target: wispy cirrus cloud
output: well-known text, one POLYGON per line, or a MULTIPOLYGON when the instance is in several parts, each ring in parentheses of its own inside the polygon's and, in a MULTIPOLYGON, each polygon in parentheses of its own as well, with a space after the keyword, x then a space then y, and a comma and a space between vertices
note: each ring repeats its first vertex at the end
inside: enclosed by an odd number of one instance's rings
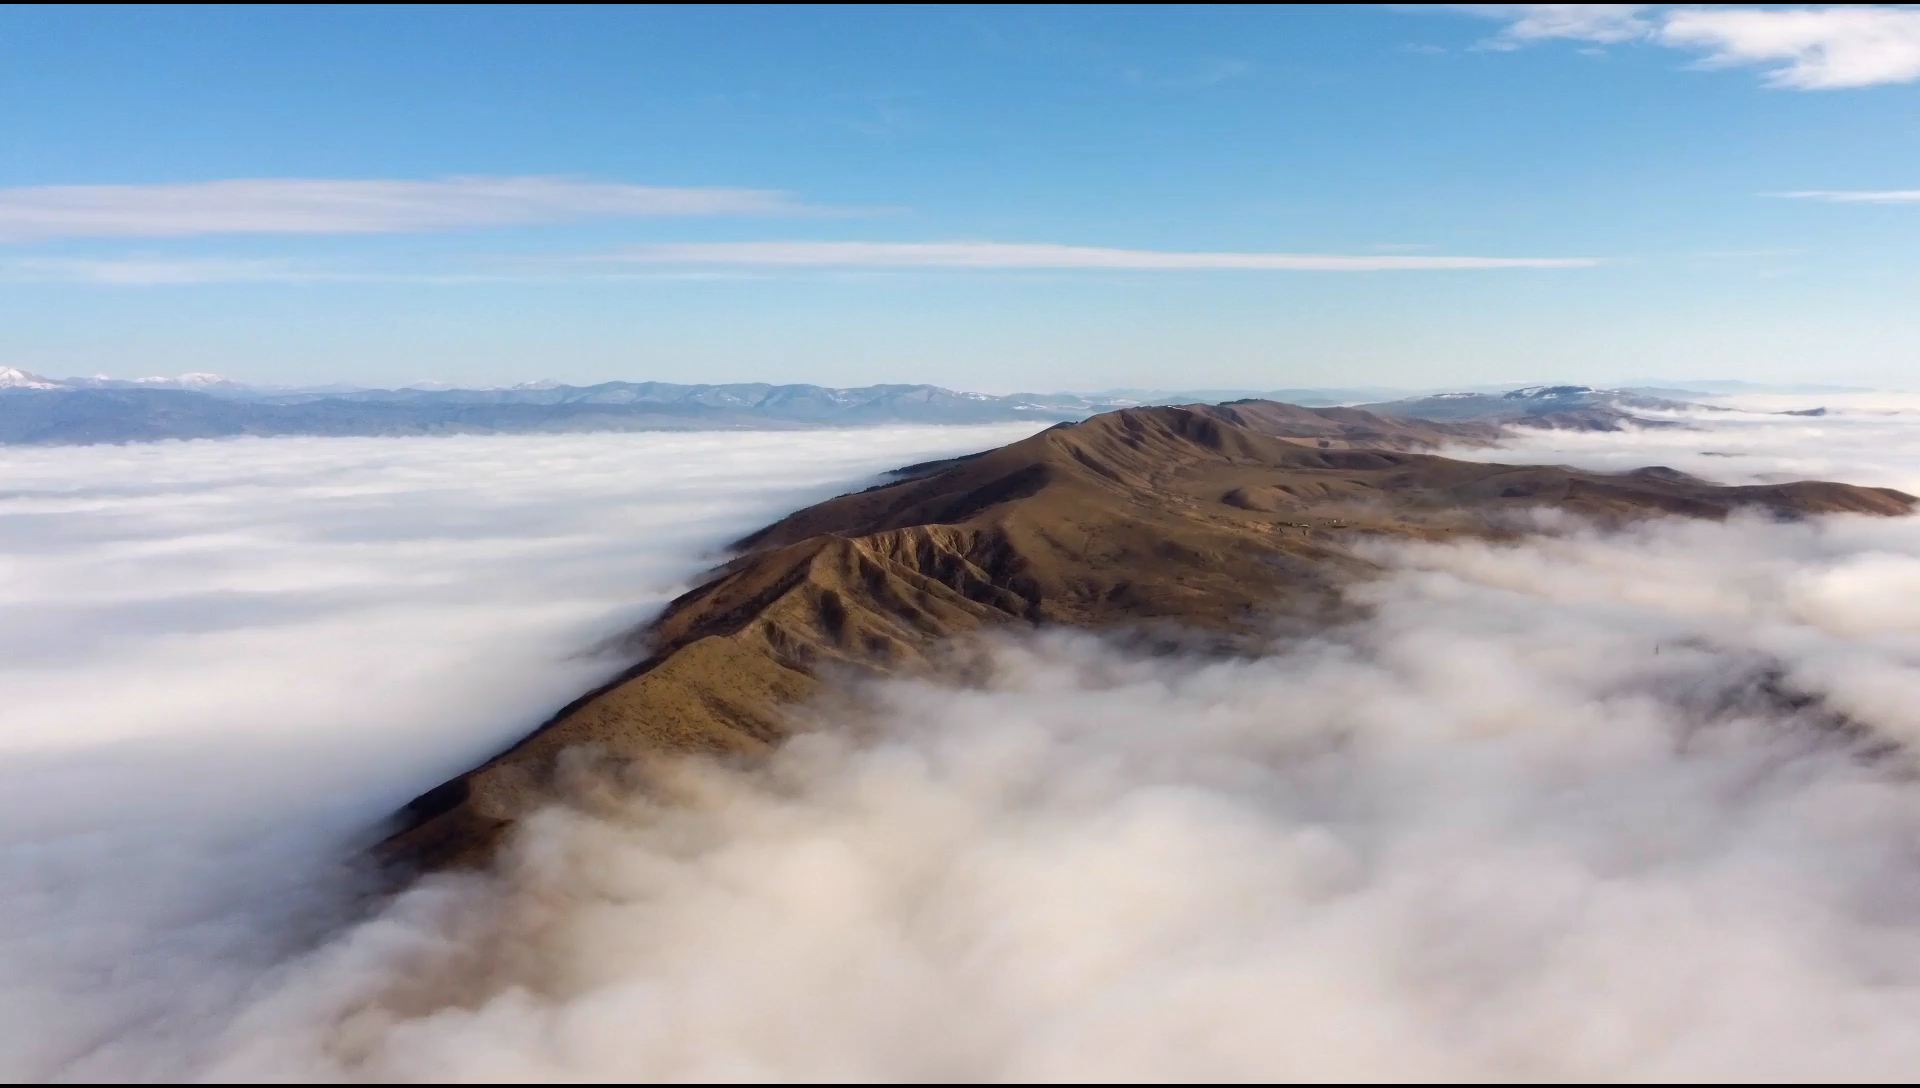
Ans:
POLYGON ((1309 253, 1151 250, 1048 243, 1016 243, 984 241, 903 242, 827 241, 765 241, 761 242, 678 243, 645 244, 585 259, 593 263, 655 265, 711 265, 781 267, 847 267, 905 269, 1004 269, 1164 271, 1331 271, 1335 272, 1502 269, 1558 269, 1592 267, 1603 262, 1594 257, 1508 257, 1384 254, 1317 254, 1309 253))
POLYGON ((0 284, 62 284, 110 287, 168 287, 228 284, 305 285, 346 284, 466 285, 477 284, 527 284, 617 280, 731 280, 760 277, 758 273, 737 269, 620 269, 581 273, 555 262, 540 264, 483 259, 467 266, 394 268, 273 258, 182 257, 120 256, 93 258, 39 257, 0 261, 0 284))
POLYGON ((1833 203, 1860 204, 1920 204, 1920 190, 1804 190, 1765 194, 1772 196, 1791 199, 1812 200, 1833 203))
POLYGON ((1645 15, 1653 5, 1630 4, 1480 4, 1476 5, 1448 5, 1451 9, 1484 17, 1505 20, 1507 24, 1499 33, 1482 44, 1484 48, 1503 50, 1517 49, 1537 42, 1555 40, 1573 40, 1606 44, 1617 44, 1643 39, 1654 29, 1645 15))
POLYGON ((175 237, 262 234, 380 234, 523 225, 603 218, 795 215, 821 212, 780 191, 740 188, 676 188, 542 176, 461 176, 426 180, 376 179, 233 179, 171 184, 65 185, 0 188, 0 244, 87 237, 175 237))
POLYGON ((0 283, 80 283, 106 285, 190 285, 245 282, 316 282, 348 276, 280 259, 201 257, 170 258, 134 256, 93 258, 38 257, 0 261, 0 283))
POLYGON ((1920 78, 1920 8, 1886 5, 1844 5, 1800 8, 1711 6, 1490 4, 1449 6, 1454 10, 1502 21, 1507 25, 1482 44, 1487 49, 1510 50, 1545 41, 1566 40, 1608 45, 1642 42, 1697 53, 1700 67, 1760 67, 1769 86, 1806 90, 1826 90, 1910 82, 1920 78))
POLYGON ((504 258, 478 257, 462 263, 400 267, 281 258, 179 257, 146 254, 94 257, 24 257, 0 260, 0 283, 68 284, 106 286, 191 286, 221 284, 300 285, 378 283, 442 285, 674 279, 731 279, 813 269, 936 270, 1280 271, 1335 272, 1585 268, 1604 263, 1601 258, 1448 256, 1419 253, 1425 245, 1380 245, 1373 252, 1350 255, 1255 252, 1185 252, 1035 243, 957 242, 828 242, 657 243, 602 254, 504 258))

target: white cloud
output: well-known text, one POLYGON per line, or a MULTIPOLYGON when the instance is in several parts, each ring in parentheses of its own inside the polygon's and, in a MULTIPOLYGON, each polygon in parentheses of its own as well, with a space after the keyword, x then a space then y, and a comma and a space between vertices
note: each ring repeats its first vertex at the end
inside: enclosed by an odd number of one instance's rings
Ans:
POLYGON ((1920 80, 1920 10, 1900 6, 1852 5, 1791 8, 1769 7, 1618 5, 1452 5, 1455 9, 1508 23, 1487 45, 1494 48, 1512 49, 1547 40, 1572 40, 1612 45, 1644 41, 1702 54, 1701 65, 1711 67, 1760 66, 1770 85, 1807 90, 1863 87, 1920 80))
POLYGON ((634 792, 539 816, 492 878, 433 881, 294 968, 215 1045, 214 1078, 961 1081, 1151 1080, 1822 1079, 1899 1077, 1920 1057, 1920 911, 1913 905, 1920 798, 1904 761, 1872 758, 1836 715, 1897 740, 1920 738, 1920 523, 1843 520, 1815 525, 1677 523, 1612 538, 1574 530, 1517 546, 1457 545, 1382 551, 1394 573, 1360 591, 1372 618, 1266 659, 1141 658, 1076 635, 1001 643, 964 688, 900 680, 867 692, 865 713, 838 711, 760 770, 677 766, 634 792))
POLYGON ((1835 203, 1900 204, 1920 203, 1920 190, 1806 190, 1770 194, 1785 198, 1814 200, 1835 203))
POLYGON ((1684 428, 1654 428, 1615 433, 1586 433, 1562 430, 1530 430, 1494 449, 1448 450, 1450 456, 1513 462, 1570 464, 1606 471, 1620 471, 1657 463, 1724 483, 1764 483, 1798 479, 1839 479, 1876 486, 1891 486, 1920 496, 1920 394, 1909 393, 1831 394, 1754 394, 1710 398, 1710 403, 1724 410, 1637 413, 1688 425, 1684 428), (1794 416, 1781 413, 1824 408, 1823 416, 1794 416))
POLYGON ((1258 252, 1192 252, 1130 249, 1045 243, 1010 243, 981 241, 911 242, 788 241, 782 242, 663 243, 642 245, 586 260, 597 262, 660 265, 727 265, 732 266, 1169 271, 1214 270, 1279 271, 1402 271, 1494 269, 1559 269, 1592 267, 1603 262, 1591 257, 1507 257, 1375 254, 1347 255, 1258 252))
POLYGON ((79 283, 118 286, 141 285, 174 286, 219 283, 300 283, 347 277, 331 274, 292 261, 277 259, 225 258, 104 257, 100 258, 29 258, 0 261, 0 281, 27 283, 79 283))
POLYGON ((1487 5, 1449 5, 1458 10, 1506 21, 1508 25, 1486 45, 1493 48, 1511 49, 1546 40, 1566 39, 1611 44, 1635 41, 1645 38, 1653 29, 1645 15, 1653 5, 1632 4, 1491 4, 1487 5))
POLYGON ((23 242, 66 237, 174 237, 229 234, 347 234, 408 232, 545 223, 607 217, 801 214, 810 210, 783 193, 762 190, 718 188, 669 188, 537 176, 531 177, 453 177, 431 180, 252 179, 145 185, 76 185, 0 188, 0 242, 23 242))
POLYGON ((520 733, 621 663, 585 652, 677 593, 723 541, 886 466, 989 447, 1035 429, 1034 425, 978 428, 886 428, 831 432, 204 441, 0 452, 0 837, 0 1080, 38 1079, 99 1063, 148 1080, 193 1064, 196 1044, 289 954, 352 904, 358 885, 343 860, 384 812, 520 733))
POLYGON ((1427 246, 1375 246, 1376 253, 1354 255, 1164 251, 1033 243, 957 242, 911 243, 829 242, 653 243, 589 257, 538 257, 435 268, 385 268, 267 258, 119 256, 78 258, 34 257, 0 261, 0 282, 92 284, 106 286, 180 286, 227 283, 296 284, 353 283, 447 284, 557 282, 581 279, 735 278, 750 269, 854 268, 887 269, 1192 271, 1303 271, 1336 272, 1586 268, 1604 263, 1601 259, 1584 257, 1537 258, 1428 255, 1410 252, 1427 246))
POLYGON ((275 258, 117 256, 113 257, 0 259, 0 283, 75 284, 113 287, 158 287, 221 284, 413 284, 417 285, 520 284, 567 282, 579 280, 728 280, 748 278, 751 272, 715 270, 581 271, 578 261, 484 261, 468 266, 450 264, 440 268, 383 268, 339 262, 324 263, 275 258))
MULTIPOLYGON (((1551 520, 1528 542, 1381 548, 1385 577, 1355 590, 1367 618, 1259 659, 1142 658, 1075 634, 999 642, 966 687, 897 680, 810 712, 821 726, 758 768, 664 767, 646 789, 538 815, 493 874, 436 878, 352 923, 338 857, 356 824, 534 718, 607 665, 560 657, 674 591, 707 545, 870 467, 988 441, 986 432, 868 431, 844 434, 249 441, 0 453, 0 683, 0 1078, 468 1080, 1667 1079, 1900 1077, 1918 1061, 1920 795, 1904 758, 1873 755, 1873 740, 1920 740, 1920 519, 1657 524, 1618 536, 1551 520)), ((1920 476, 1920 402, 1876 397, 1821 418, 1701 413, 1702 430, 1570 437, 1636 462, 1716 449, 1742 478, 1809 467, 1880 482, 1920 476)))
POLYGON ((1666 15, 1659 37, 1664 44, 1706 52, 1703 64, 1714 66, 1765 66, 1770 85, 1802 89, 1850 88, 1920 80, 1920 10, 1882 6, 1840 6, 1817 8, 1781 9, 1701 7, 1678 9, 1666 15))

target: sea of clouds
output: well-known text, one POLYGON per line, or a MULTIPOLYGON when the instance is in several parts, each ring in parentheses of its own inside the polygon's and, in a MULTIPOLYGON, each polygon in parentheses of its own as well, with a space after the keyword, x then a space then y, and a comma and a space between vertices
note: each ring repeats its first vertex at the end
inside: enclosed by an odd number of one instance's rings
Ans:
POLYGON ((1531 430, 1495 449, 1459 449, 1446 451, 1452 456, 1526 463, 1553 463, 1616 472, 1658 463, 1722 483, 1767 483, 1799 479, 1833 479, 1870 486, 1892 486, 1920 495, 1920 393, 1845 393, 1818 395, 1752 394, 1711 398, 1704 407, 1682 411, 1638 412, 1634 414, 1677 426, 1634 428, 1619 432, 1531 430), (1821 416, 1791 415, 1811 408, 1825 411, 1821 416))
MULTIPOLYGON (((1057 631, 996 641, 989 675, 965 687, 896 679, 857 692, 862 712, 801 710, 814 726, 760 767, 669 766, 643 794, 538 814, 491 873, 434 877, 365 916, 352 916, 350 849, 383 807, 512 736, 608 664, 568 655, 659 604, 728 536, 885 464, 988 443, 981 432, 813 435, 255 442, 16 454, 1 501, 8 691, 0 869, 0 1077, 421 1080, 644 1079, 1905 1078, 1920 1056, 1920 781, 1920 519, 1664 521, 1609 535, 1553 517, 1528 542, 1381 548, 1382 577, 1355 588, 1368 618, 1257 661, 1135 656, 1087 636, 1057 631)), ((1767 404, 1689 415, 1690 430, 1531 435, 1485 457, 1626 468, 1657 462, 1733 483, 1810 474, 1920 490, 1920 404, 1828 401, 1827 417, 1780 416, 1767 404)))
POLYGON ((828 496, 898 464, 971 451, 1021 437, 1038 425, 810 432, 345 439, 287 438, 0 450, 0 1079, 181 1074, 194 1040, 295 943, 326 932, 357 886, 344 865, 383 813, 507 744, 625 662, 591 652, 688 586, 730 540, 789 509, 828 496))

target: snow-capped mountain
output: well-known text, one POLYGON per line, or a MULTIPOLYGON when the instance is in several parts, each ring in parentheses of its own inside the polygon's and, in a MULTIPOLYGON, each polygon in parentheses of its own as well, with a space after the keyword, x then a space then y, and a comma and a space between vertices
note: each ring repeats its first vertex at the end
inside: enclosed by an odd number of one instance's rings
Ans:
POLYGON ((134 383, 148 386, 193 389, 199 389, 217 386, 228 386, 241 384, 218 374, 203 372, 191 372, 171 377, 155 376, 131 379, 134 383))
POLYGON ((1498 393, 1450 392, 1363 406, 1384 414, 1444 421, 1478 421, 1585 430, 1612 430, 1627 426, 1655 426, 1663 422, 1639 417, 1634 412, 1678 411, 1696 407, 1689 403, 1645 395, 1631 390, 1600 388, 1571 384, 1524 386, 1498 393))
POLYGON ((1602 389, 1579 385, 1538 385, 1516 388, 1503 394, 1503 400, 1556 400, 1610 398, 1626 397, 1632 395, 1620 390, 1602 389))
POLYGON ((318 387, 302 389, 249 386, 205 372, 148 379, 50 379, 20 371, 0 371, 0 443, 80 443, 248 435, 385 435, 583 431, 758 429, 909 423, 934 424, 980 423, 1023 419, 1070 420, 1121 405, 1075 395, 994 395, 954 391, 922 383, 840 388, 803 384, 736 383, 691 385, 659 382, 607 382, 578 387, 549 380, 495 388, 454 388, 426 382, 393 389, 318 387))
POLYGON ((19 389, 52 390, 67 388, 61 382, 14 367, 0 367, 0 389, 19 389))
POLYGON ((51 384, 44 387, 73 390, 96 389, 168 389, 230 394, 249 391, 253 388, 218 374, 203 372, 190 372, 172 376, 146 376, 130 378, 118 378, 103 374, 61 379, 41 379, 51 384))
MULTIPOLYGON (((168 377, 55 379, 16 368, 0 368, 0 444, 102 442, 237 435, 387 435, 580 431, 759 429, 910 423, 949 424, 1019 420, 1069 420, 1142 403, 1191 403, 1208 399, 1205 393, 983 394, 924 384, 886 384, 851 388, 769 383, 690 384, 616 381, 577 386, 547 379, 481 389, 425 381, 397 388, 251 386, 212 373, 194 372, 168 377)), ((1532 385, 1499 392, 1451 392, 1365 406, 1388 415, 1594 429, 1657 425, 1637 412, 1690 406, 1629 391, 1573 385, 1532 385)), ((1310 390, 1281 390, 1256 396, 1290 403, 1315 397, 1310 390)))

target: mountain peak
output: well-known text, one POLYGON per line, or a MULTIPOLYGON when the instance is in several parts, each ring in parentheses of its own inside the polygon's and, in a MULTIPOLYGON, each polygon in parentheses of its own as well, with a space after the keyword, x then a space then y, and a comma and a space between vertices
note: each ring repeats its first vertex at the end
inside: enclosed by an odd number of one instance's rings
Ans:
POLYGON ((63 386, 54 380, 14 367, 0 367, 0 389, 59 389, 63 386))
POLYGON ((1176 628, 1229 647, 1255 643, 1290 625, 1319 623, 1347 608, 1341 587, 1376 570, 1370 547, 1384 539, 1440 540, 1512 534, 1515 509, 1546 506, 1608 521, 1662 514, 1716 518, 1747 505, 1789 516, 1828 511, 1898 514, 1912 511, 1914 499, 1895 491, 1822 483, 1720 488, 1669 470, 1612 475, 1562 468, 1458 461, 1414 450, 1435 440, 1465 441, 1500 433, 1482 424, 1442 425, 1347 409, 1246 401, 1230 404, 1125 409, 1054 427, 996 450, 904 469, 895 480, 802 509, 740 541, 738 556, 626 640, 647 654, 612 682, 577 699, 521 743, 409 805, 407 826, 386 844, 389 856, 431 866, 479 861, 519 816, 561 789, 562 750, 570 773, 598 759, 610 770, 666 752, 759 753, 794 728, 785 709, 817 691, 823 671, 874 674, 942 668, 955 639, 994 626, 1044 624, 1103 629, 1176 628))
POLYGON ((1583 397, 1597 395, 1603 395, 1608 392, 1581 385, 1539 385, 1516 388, 1504 394, 1504 399, 1515 400, 1533 400, 1583 397))
POLYGON ((198 388, 239 384, 217 373, 203 372, 190 372, 172 376, 151 376, 128 379, 131 383, 148 386, 175 388, 198 388))

